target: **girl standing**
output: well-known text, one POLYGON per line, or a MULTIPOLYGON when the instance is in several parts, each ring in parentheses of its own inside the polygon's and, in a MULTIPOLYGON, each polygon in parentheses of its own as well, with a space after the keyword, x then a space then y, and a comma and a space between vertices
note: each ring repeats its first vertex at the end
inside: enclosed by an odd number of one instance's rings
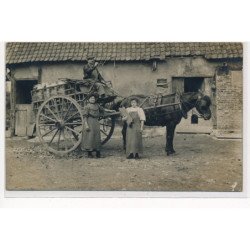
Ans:
POLYGON ((126 134, 126 157, 129 159, 133 158, 138 159, 140 158, 140 154, 142 154, 142 147, 143 149, 142 142, 142 134, 144 127, 144 123, 146 119, 145 114, 142 108, 138 107, 138 103, 139 103, 138 99, 134 98, 130 100, 131 107, 127 108, 126 110, 128 115, 122 118, 122 119, 127 121, 128 125, 127 127, 126 134), (133 122, 128 122, 130 120, 133 122))

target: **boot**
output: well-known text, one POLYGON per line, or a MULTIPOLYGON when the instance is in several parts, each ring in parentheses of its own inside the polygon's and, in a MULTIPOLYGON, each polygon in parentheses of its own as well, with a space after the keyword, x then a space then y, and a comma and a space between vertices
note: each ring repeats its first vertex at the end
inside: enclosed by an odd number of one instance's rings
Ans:
POLYGON ((100 151, 96 151, 96 156, 97 158, 101 158, 101 154, 100 151))
POLYGON ((90 151, 88 151, 88 153, 87 157, 89 158, 93 158, 92 152, 90 151))
POLYGON ((134 157, 135 156, 131 153, 127 158, 128 159, 133 159, 134 157))
POLYGON ((138 153, 135 154, 135 159, 140 159, 140 157, 138 153))

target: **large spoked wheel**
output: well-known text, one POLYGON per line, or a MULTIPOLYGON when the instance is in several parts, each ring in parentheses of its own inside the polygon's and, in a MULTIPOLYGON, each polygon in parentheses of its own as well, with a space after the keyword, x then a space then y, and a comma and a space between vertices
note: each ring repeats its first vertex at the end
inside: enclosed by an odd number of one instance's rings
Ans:
POLYGON ((100 125, 101 139, 101 144, 103 145, 107 142, 108 142, 112 135, 114 131, 115 125, 115 118, 113 117, 101 117, 99 120, 100 125))
POLYGON ((37 133, 40 140, 47 149, 49 151, 56 154, 66 154, 71 152, 77 148, 80 144, 82 140, 83 122, 83 118, 81 108, 77 102, 73 99, 69 97, 63 96, 54 96, 45 101, 41 106, 37 114, 37 118, 36 123, 37 133))

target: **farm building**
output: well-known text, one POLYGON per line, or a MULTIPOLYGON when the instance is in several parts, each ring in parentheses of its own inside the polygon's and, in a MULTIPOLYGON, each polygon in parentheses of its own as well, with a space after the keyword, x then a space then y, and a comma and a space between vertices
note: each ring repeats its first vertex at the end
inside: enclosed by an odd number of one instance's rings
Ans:
POLYGON ((177 132, 212 133, 219 137, 230 136, 241 137, 242 131, 242 98, 243 82, 242 78, 243 58, 243 45, 239 43, 147 43, 143 42, 137 43, 53 43, 49 42, 43 43, 6 43, 6 65, 8 78, 11 82, 11 129, 12 135, 21 136, 26 136, 32 121, 31 91, 36 84, 44 84, 48 85, 56 83, 59 78, 83 79, 83 67, 88 56, 94 56, 100 63, 99 70, 105 80, 111 81, 114 89, 123 97, 133 94, 143 94, 147 95, 162 94, 170 94, 176 92, 194 92, 201 90, 207 95, 211 97, 212 103, 212 119, 208 121, 200 120, 198 124, 192 124, 191 118, 192 110, 186 120, 182 120, 181 124, 177 128, 177 132))

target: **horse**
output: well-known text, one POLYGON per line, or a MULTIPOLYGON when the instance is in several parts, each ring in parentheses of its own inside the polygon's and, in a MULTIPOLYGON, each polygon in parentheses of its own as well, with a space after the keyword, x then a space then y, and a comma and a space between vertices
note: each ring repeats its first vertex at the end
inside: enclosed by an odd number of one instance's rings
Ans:
MULTIPOLYGON (((179 104, 179 109, 171 111, 169 111, 172 105, 166 105, 176 103, 176 98, 178 95, 174 94, 167 95, 161 96, 160 105, 155 103, 155 107, 152 108, 152 101, 149 96, 139 95, 133 95, 126 98, 121 101, 118 106, 123 107, 129 107, 131 99, 136 98, 139 102, 139 107, 143 108, 146 116, 145 126, 166 126, 166 143, 165 150, 168 156, 174 154, 175 152, 173 145, 174 135, 176 127, 180 122, 183 118, 187 118, 187 112, 194 108, 198 111, 200 117, 204 118, 205 120, 209 120, 211 117, 211 109, 210 111, 211 100, 209 96, 205 95, 201 92, 190 92, 186 93, 179 94, 179 104)), ((126 146, 126 133, 127 125, 124 121, 122 132, 123 139, 123 143, 124 149, 126 146)))

